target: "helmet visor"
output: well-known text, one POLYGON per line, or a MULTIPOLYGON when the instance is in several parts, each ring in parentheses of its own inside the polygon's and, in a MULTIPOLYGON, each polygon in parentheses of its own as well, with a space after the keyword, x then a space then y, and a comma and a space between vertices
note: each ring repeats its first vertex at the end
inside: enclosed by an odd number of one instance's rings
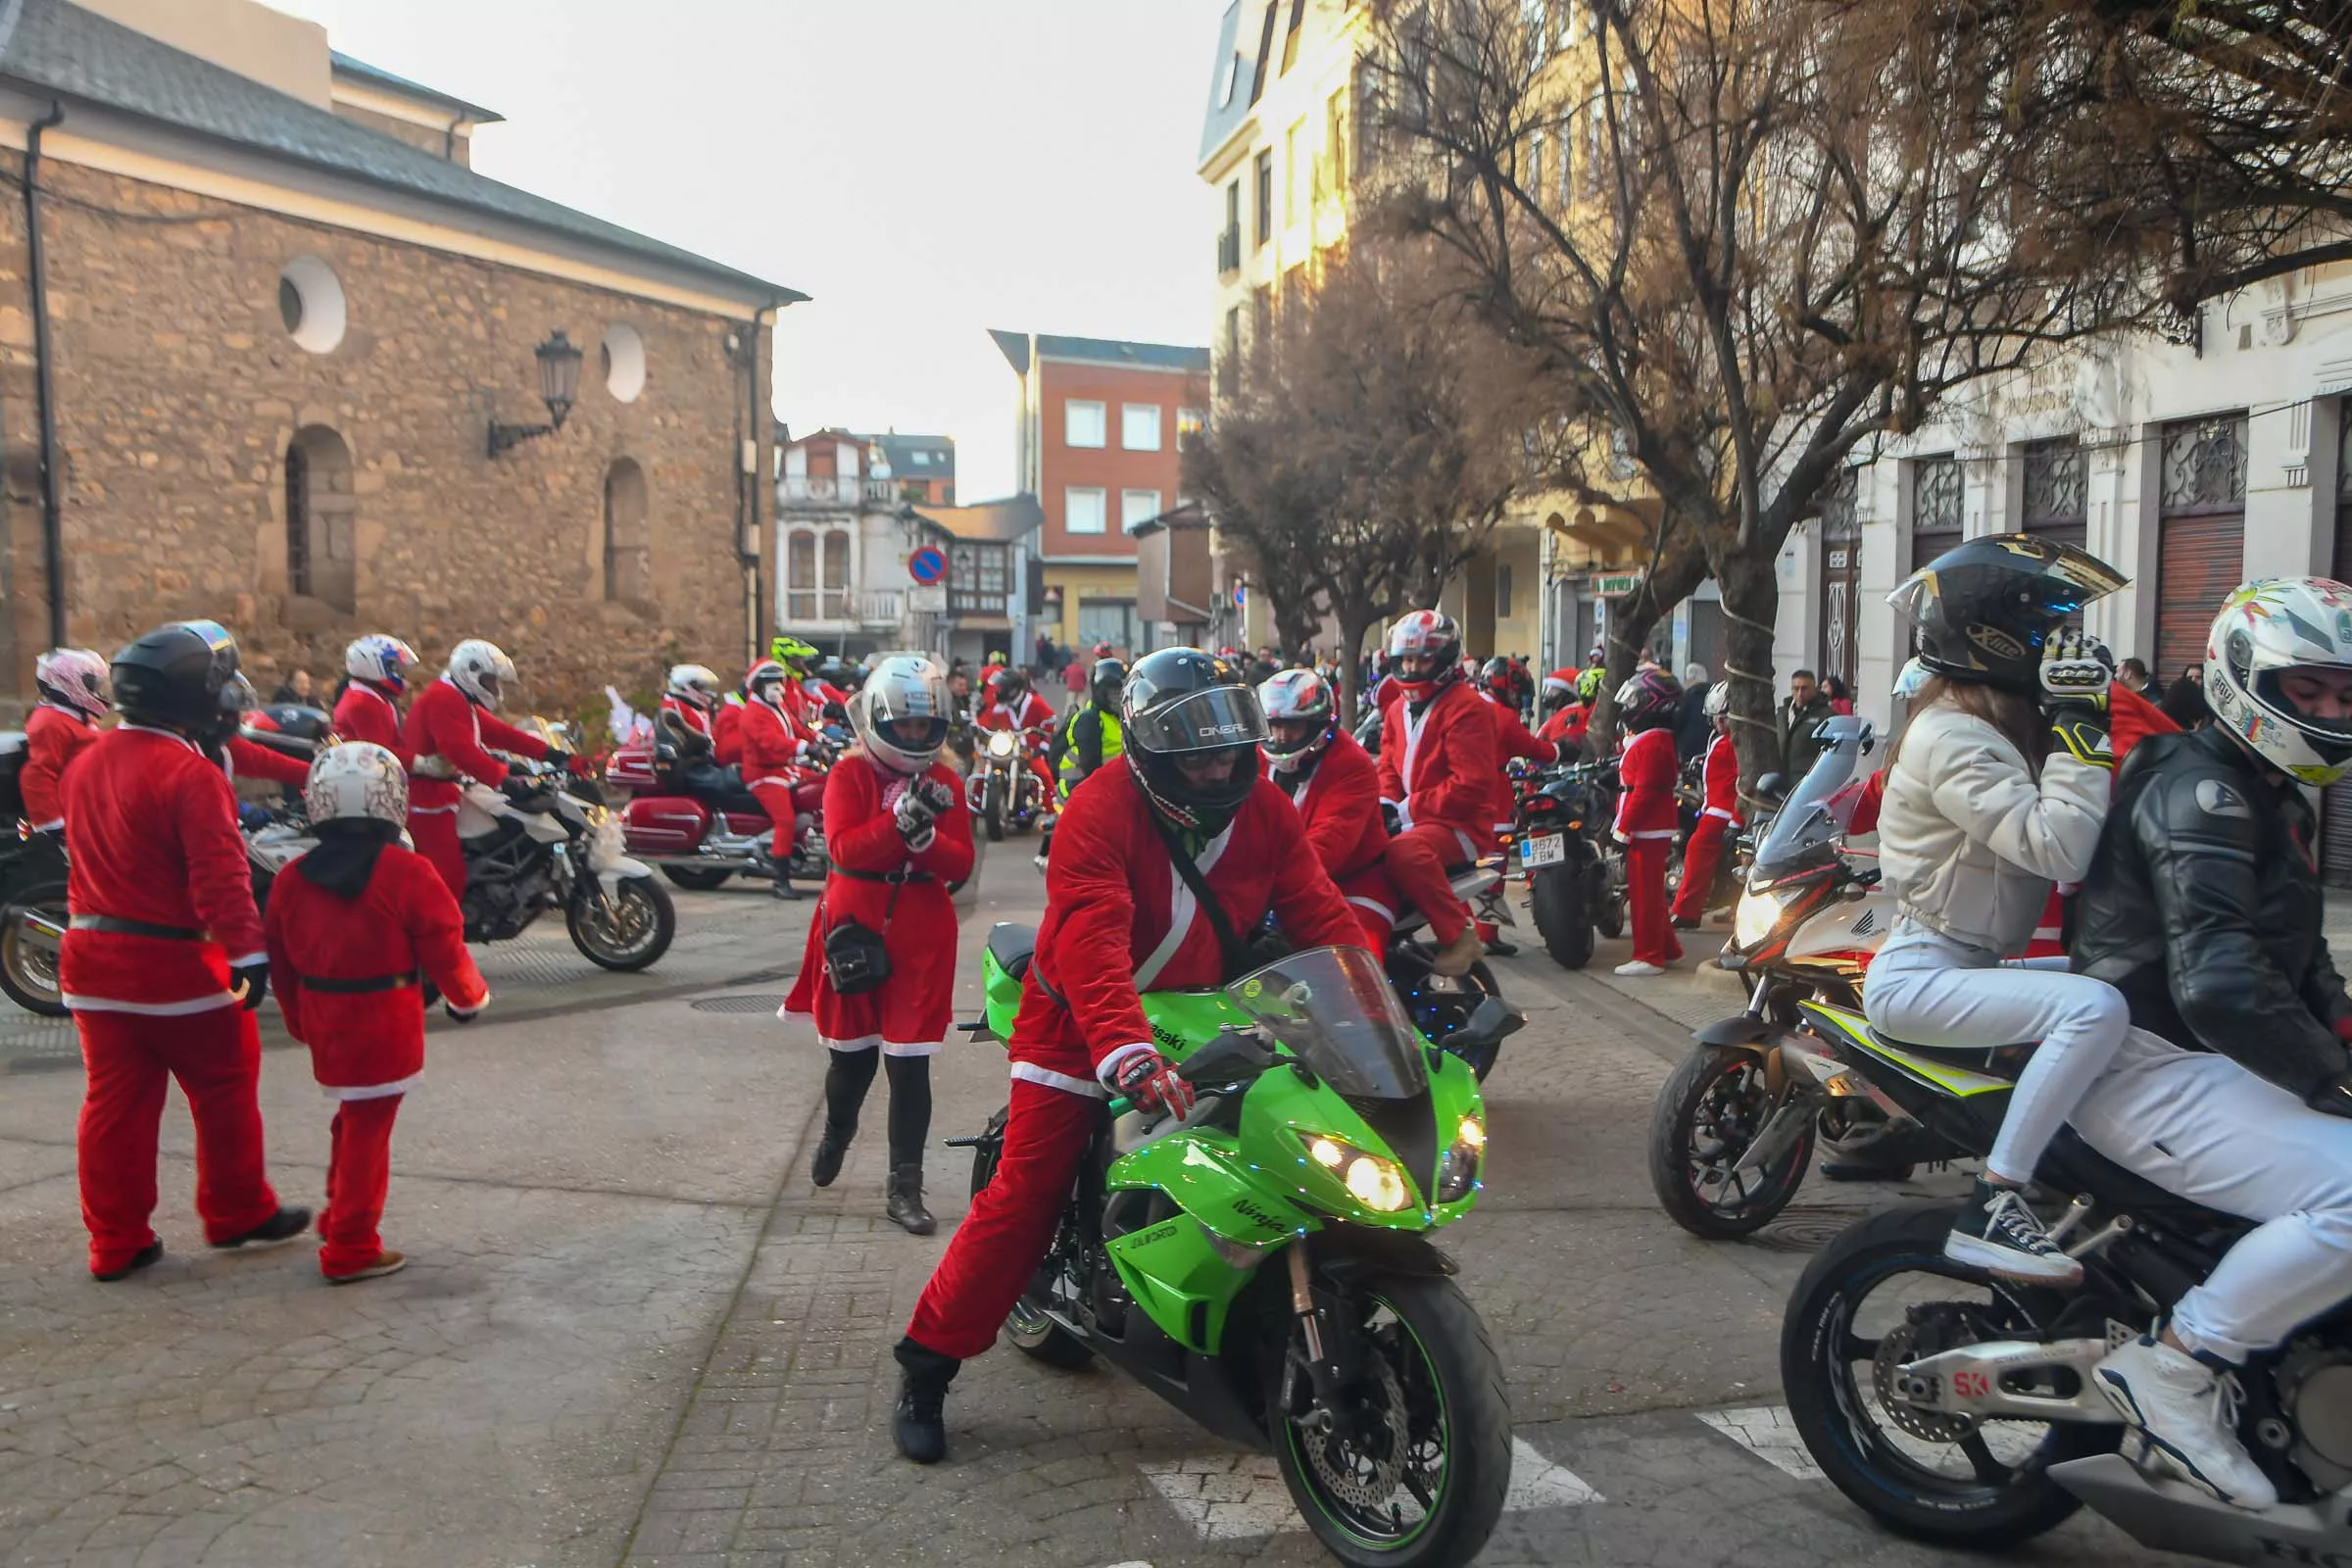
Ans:
POLYGON ((1268 737, 1268 724, 1256 691, 1239 684, 1211 686, 1189 694, 1170 703, 1134 713, 1125 720, 1128 741, 1143 750, 1161 755, 1176 755, 1258 744, 1268 737))
POLYGON ((952 719, 952 701, 944 679, 933 665, 918 671, 884 667, 862 689, 865 718, 884 741, 910 751, 935 750, 945 743, 952 719))

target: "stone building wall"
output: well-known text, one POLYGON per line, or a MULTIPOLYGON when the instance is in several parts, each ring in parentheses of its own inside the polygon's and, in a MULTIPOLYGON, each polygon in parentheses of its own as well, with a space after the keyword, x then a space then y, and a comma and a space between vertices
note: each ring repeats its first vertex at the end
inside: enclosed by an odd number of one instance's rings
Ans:
MULTIPOLYGON (((50 163, 43 221, 52 318, 70 640, 107 652, 164 618, 213 614, 235 630, 264 691, 296 664, 332 674, 351 636, 380 629, 407 638, 433 666, 460 638, 489 636, 514 656, 535 708, 569 711, 611 683, 643 692, 675 658, 738 667, 750 643, 745 573, 736 554, 741 508, 761 489, 740 475, 742 439, 760 440, 760 472, 769 468, 768 339, 744 323, 50 163), (348 477, 327 504, 349 526, 351 610, 289 593, 287 453, 300 437, 316 478, 348 451, 348 477), (563 429, 491 459, 485 449, 488 421, 545 422, 533 350, 556 327, 585 351, 578 401, 563 429), (349 320, 340 344, 320 355, 299 346, 280 318, 279 270, 303 255, 324 261, 340 281, 349 320), (635 402, 618 402, 604 383, 598 346, 615 321, 642 337, 648 373, 635 402), (608 473, 645 499, 642 530, 621 540, 616 599, 607 598, 604 524, 608 473)), ((0 706, 29 696, 31 658, 47 641, 23 202, 12 185, 0 189, 0 437, 8 497, 0 540, 0 706)))

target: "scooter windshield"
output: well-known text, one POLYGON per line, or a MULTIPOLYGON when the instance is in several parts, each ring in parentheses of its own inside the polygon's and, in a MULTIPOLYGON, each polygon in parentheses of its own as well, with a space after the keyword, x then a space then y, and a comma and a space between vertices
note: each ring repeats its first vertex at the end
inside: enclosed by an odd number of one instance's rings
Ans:
POLYGON ((1823 721, 1815 733, 1825 744, 1814 763, 1781 807, 1755 853, 1751 874, 1766 880, 1788 875, 1823 861, 1834 851, 1849 810, 1841 810, 1834 800, 1854 778, 1860 759, 1872 749, 1876 738, 1870 722, 1857 716, 1838 715, 1823 721))
POLYGON ((1340 1095, 1383 1100, 1408 1100, 1427 1089, 1427 1067, 1421 1043, 1377 959, 1360 947, 1329 947, 1293 954, 1229 985, 1226 995, 1235 1004, 1291 1049, 1304 1064, 1340 1095))

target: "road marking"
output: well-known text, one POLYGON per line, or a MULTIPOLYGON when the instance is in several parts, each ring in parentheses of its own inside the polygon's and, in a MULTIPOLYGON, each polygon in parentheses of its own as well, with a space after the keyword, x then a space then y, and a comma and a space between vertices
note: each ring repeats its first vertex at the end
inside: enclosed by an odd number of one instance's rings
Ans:
MULTIPOLYGON (((1303 1529, 1273 1456, 1253 1453, 1220 1453, 1140 1463, 1139 1472, 1202 1540, 1243 1539, 1303 1529)), ((1506 1512, 1580 1505, 1602 1500, 1601 1495, 1571 1471, 1547 1459, 1524 1440, 1514 1439, 1512 1473, 1503 1507, 1506 1512)))
POLYGON ((1696 1413, 1701 1421, 1791 1478, 1810 1481, 1825 1478, 1807 1450, 1788 1409, 1779 1405, 1758 1405, 1696 1413))

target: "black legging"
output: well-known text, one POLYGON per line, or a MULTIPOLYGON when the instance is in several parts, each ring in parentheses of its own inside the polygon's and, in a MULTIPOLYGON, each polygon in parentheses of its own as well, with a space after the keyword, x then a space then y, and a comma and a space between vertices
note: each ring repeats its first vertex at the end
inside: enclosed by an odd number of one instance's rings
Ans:
POLYGON ((878 1059, 887 1063, 890 1092, 888 1138, 891 1164, 920 1164, 931 1119, 932 1102, 927 1055, 888 1055, 876 1048, 853 1051, 832 1051, 826 1080, 827 1124, 829 1131, 844 1134, 856 1131, 861 1106, 873 1081, 878 1059))

